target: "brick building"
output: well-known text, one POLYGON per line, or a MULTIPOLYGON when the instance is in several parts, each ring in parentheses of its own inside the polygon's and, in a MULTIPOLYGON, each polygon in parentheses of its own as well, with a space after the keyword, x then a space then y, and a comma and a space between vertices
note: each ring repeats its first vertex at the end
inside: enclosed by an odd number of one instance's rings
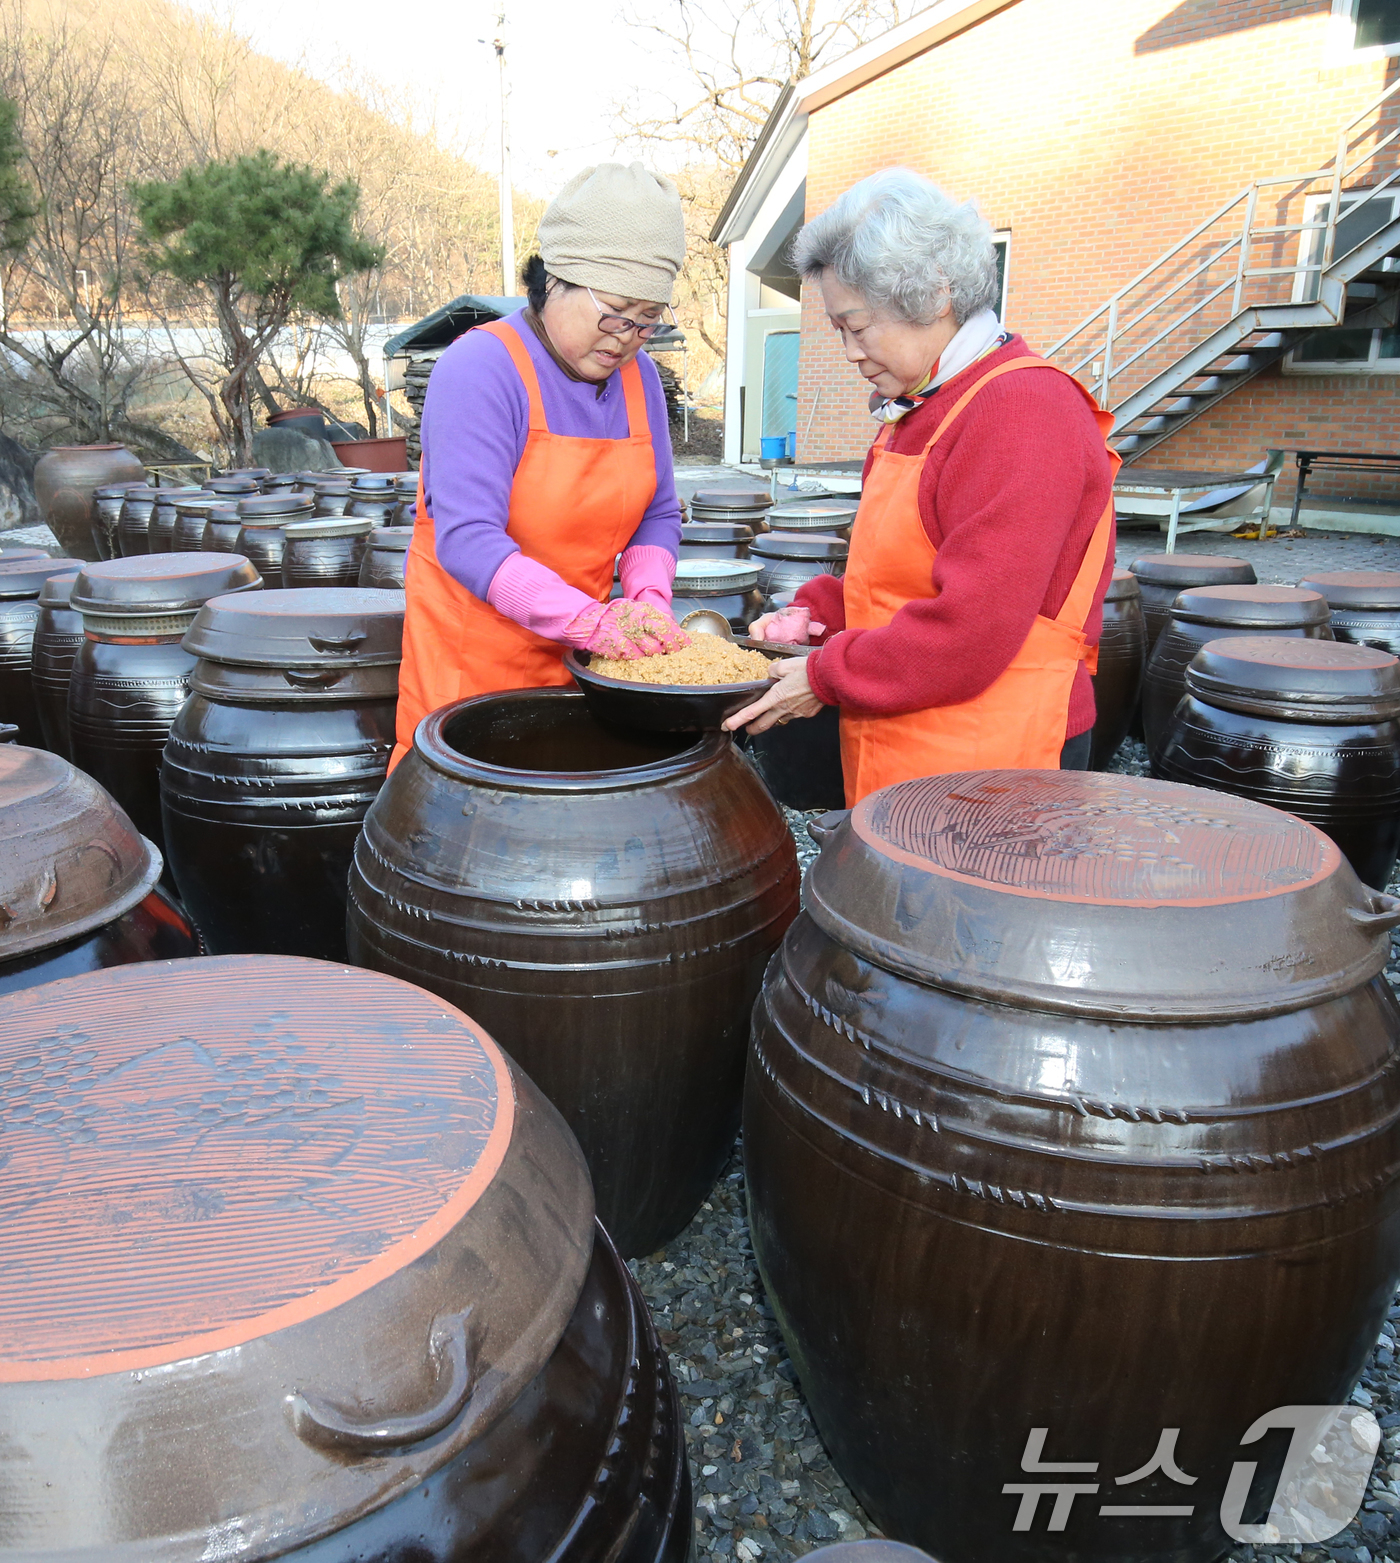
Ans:
MULTIPOLYGON (((860 177, 891 164, 913 167, 959 198, 975 197, 997 234, 1004 262, 1004 320, 1078 376, 1119 416, 1115 440, 1128 461, 1151 455, 1149 465, 1250 466, 1272 446, 1400 450, 1400 338, 1395 305, 1400 282, 1400 143, 1393 139, 1400 88, 1400 5, 1382 0, 945 0, 784 93, 714 229, 731 256, 726 459, 756 457, 760 434, 795 428, 800 460, 835 460, 863 452, 872 435, 864 384, 842 357, 813 288, 800 288, 784 256, 797 227, 860 177)), ((1380 497, 1385 481, 1339 473, 1330 493, 1380 497)), ((1287 469, 1277 499, 1292 497, 1287 469)))

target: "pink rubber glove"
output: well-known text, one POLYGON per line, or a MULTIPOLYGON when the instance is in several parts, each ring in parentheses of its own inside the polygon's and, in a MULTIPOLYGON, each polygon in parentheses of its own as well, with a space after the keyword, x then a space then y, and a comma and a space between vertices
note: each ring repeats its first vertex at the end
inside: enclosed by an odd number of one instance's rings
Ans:
POLYGON ((819 636, 824 633, 826 627, 822 622, 812 620, 810 610, 803 606, 789 605, 755 623, 750 630, 750 638, 771 642, 798 645, 807 644, 812 636, 819 636))
POLYGON ((629 660, 681 649, 690 644, 690 637, 665 614, 653 607, 623 598, 604 604, 591 604, 568 627, 565 638, 571 643, 599 656, 629 660))
POLYGON ((624 551, 620 557, 619 572, 624 598, 666 611, 670 608, 676 559, 670 551, 657 545, 635 545, 624 551))

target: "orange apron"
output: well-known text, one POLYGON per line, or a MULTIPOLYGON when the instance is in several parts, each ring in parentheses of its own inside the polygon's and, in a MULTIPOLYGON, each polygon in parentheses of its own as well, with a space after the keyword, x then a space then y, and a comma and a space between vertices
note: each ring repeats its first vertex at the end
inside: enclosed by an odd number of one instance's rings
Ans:
MULTIPOLYGON (((599 602, 608 600, 616 560, 635 532, 656 490, 655 458, 641 372, 635 359, 623 366, 621 373, 629 432, 624 440, 555 435, 549 430, 534 362, 515 328, 499 320, 476 328, 494 334, 506 347, 526 389, 529 403, 528 437, 511 488, 507 533, 523 552, 599 602)), ((566 648, 522 627, 465 589, 437 561, 433 521, 427 509, 420 475, 415 529, 407 563, 407 602, 392 770, 411 746, 415 728, 426 714, 462 699, 499 690, 569 684, 571 678, 561 662, 566 648)))
MULTIPOLYGON (((1058 768, 1077 665, 1084 660, 1094 672, 1098 653, 1083 634, 1114 537, 1114 507, 1111 494, 1062 608, 1053 620, 1039 615, 1011 665, 982 694, 969 701, 897 715, 862 715, 841 710, 840 727, 846 798, 850 806, 877 789, 916 777, 990 768, 1058 768)), ((847 628, 863 629, 884 627, 905 603, 930 596, 930 573, 936 551, 925 530, 918 507, 918 487, 927 454, 974 397, 998 376, 1022 369, 1054 367, 1039 357, 1026 356, 1001 364, 977 380, 951 408, 921 452, 897 455, 886 448, 892 426, 881 431, 858 510, 843 591, 847 628)), ((1091 405, 1106 440, 1114 422, 1074 378, 1066 376, 1091 405)), ((1122 462, 1109 450, 1113 473, 1122 462)))

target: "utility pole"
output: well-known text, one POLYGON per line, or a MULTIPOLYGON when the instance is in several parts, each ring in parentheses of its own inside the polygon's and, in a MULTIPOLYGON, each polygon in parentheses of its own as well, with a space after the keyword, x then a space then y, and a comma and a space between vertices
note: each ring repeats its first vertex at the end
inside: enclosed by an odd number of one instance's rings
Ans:
POLYGON ((500 154, 499 196, 503 295, 513 297, 517 288, 513 225, 508 108, 508 85, 505 54, 505 13, 503 7, 497 17, 498 33, 493 45, 498 60, 500 105, 500 154))

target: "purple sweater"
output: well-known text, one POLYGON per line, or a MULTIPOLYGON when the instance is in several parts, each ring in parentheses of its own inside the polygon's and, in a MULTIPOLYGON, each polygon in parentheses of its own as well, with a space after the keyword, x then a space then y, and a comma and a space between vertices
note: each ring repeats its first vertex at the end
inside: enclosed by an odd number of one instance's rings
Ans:
MULTIPOLYGON (((434 366, 423 410, 421 467, 426 503, 434 523, 437 557, 442 567, 476 597, 485 600, 490 583, 505 559, 521 550, 506 533, 511 487, 528 435, 529 406, 525 388, 504 344, 489 333, 471 330, 448 347, 434 366)), ((507 319, 525 344, 538 373, 547 422, 552 433, 575 437, 621 439, 628 435, 627 416, 620 370, 608 378, 600 397, 594 384, 571 381, 564 375, 519 315, 507 319)), ((673 557, 679 552, 680 522, 664 393, 655 367, 644 352, 638 355, 655 455, 657 489, 628 546, 664 546, 673 557)))

